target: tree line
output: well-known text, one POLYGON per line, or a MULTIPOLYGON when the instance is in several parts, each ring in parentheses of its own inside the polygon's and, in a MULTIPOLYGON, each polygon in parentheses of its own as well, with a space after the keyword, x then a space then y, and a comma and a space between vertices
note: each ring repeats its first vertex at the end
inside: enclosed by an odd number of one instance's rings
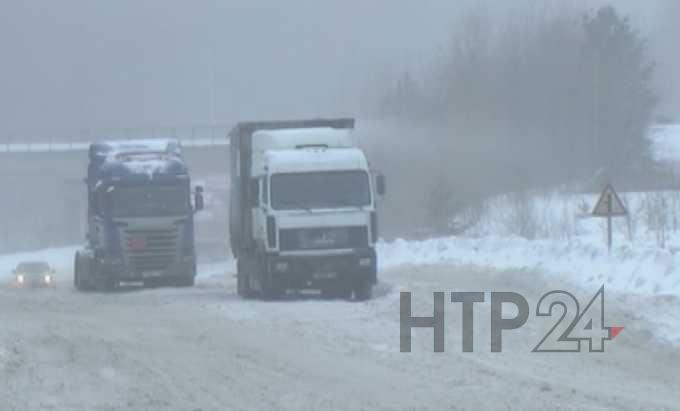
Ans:
POLYGON ((650 55, 647 40, 627 16, 622 16, 612 5, 588 12, 570 9, 538 17, 522 13, 500 21, 493 19, 488 11, 478 10, 462 17, 455 26, 452 36, 433 64, 420 76, 406 71, 379 99, 376 110, 383 118, 418 124, 437 124, 441 132, 417 136, 418 143, 439 146, 442 177, 433 184, 439 187, 448 184, 469 197, 478 197, 492 193, 577 183, 584 185, 599 183, 603 180, 645 183, 653 167, 646 133, 658 101, 653 85, 655 64, 650 55))

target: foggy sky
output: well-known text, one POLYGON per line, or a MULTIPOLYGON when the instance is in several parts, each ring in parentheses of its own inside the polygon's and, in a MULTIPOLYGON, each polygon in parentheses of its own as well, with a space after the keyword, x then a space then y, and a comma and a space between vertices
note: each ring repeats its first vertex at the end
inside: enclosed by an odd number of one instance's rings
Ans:
MULTIPOLYGON (((434 52, 445 44, 457 15, 463 12, 471 1, 433 0, 285 0, 211 0, 193 1, 171 0, 132 0, 98 1, 79 0, 41 1, 1 0, 0 13, 0 134, 31 130, 62 128, 131 127, 143 125, 172 125, 222 123, 227 124, 240 119, 282 118, 291 116, 352 115, 372 82, 383 81, 405 69, 417 70, 427 65, 434 52)), ((632 13, 654 35, 675 24, 661 19, 661 5, 673 0, 651 2, 616 1, 623 11, 632 13)), ((486 6, 505 11, 521 3, 499 0, 486 6)), ((659 42, 654 51, 667 54, 676 44, 659 42)), ((596 8, 601 1, 580 1, 596 8)))

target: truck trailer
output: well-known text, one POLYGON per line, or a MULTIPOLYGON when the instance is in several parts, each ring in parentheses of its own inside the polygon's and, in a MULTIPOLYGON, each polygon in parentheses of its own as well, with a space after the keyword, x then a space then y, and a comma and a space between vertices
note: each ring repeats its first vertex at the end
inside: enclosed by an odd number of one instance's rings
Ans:
POLYGON ((229 132, 231 154, 230 241, 232 253, 237 261, 237 291, 244 299, 258 296, 264 299, 276 298, 289 290, 319 289, 323 296, 334 298, 370 299, 372 287, 377 281, 377 259, 375 244, 378 238, 377 195, 384 195, 384 176, 372 172, 364 153, 353 142, 354 119, 331 119, 240 123, 229 132))
POLYGON ((193 286, 196 273, 196 254, 194 242, 194 213, 203 208, 202 187, 196 187, 194 193, 194 205, 191 204, 191 183, 188 169, 182 157, 181 145, 176 141, 140 140, 136 141, 116 141, 91 144, 89 148, 89 162, 85 181, 87 188, 87 222, 86 247, 76 252, 74 264, 74 286, 80 291, 96 289, 103 291, 114 289, 122 282, 141 282, 145 285, 162 285, 193 286))

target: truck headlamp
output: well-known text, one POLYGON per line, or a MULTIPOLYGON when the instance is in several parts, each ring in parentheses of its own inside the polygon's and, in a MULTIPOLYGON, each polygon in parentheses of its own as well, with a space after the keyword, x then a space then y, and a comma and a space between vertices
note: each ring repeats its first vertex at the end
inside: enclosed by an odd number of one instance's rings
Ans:
POLYGON ((49 274, 44 276, 44 282, 47 284, 51 284, 52 280, 51 274, 50 276, 49 274))
POLYGON ((18 274, 17 277, 17 283, 22 284, 24 283, 24 278, 23 274, 18 274))
POLYGON ((360 258, 358 262, 359 266, 364 267, 370 267, 372 262, 370 257, 362 257, 364 258, 360 258))

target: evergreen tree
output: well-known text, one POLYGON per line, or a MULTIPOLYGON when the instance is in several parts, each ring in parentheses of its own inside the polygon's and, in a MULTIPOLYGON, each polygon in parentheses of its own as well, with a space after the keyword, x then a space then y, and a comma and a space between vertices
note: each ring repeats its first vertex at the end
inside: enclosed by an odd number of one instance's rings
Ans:
POLYGON ((620 176, 631 170, 647 157, 648 145, 646 134, 657 101, 652 90, 652 80, 654 65, 648 55, 647 43, 632 26, 628 18, 620 16, 612 6, 601 7, 594 15, 585 16, 583 23, 585 39, 583 50, 584 78, 591 78, 587 87, 591 92, 589 104, 584 105, 588 111, 589 125, 584 149, 589 153, 590 171, 603 170, 609 179, 620 176))

